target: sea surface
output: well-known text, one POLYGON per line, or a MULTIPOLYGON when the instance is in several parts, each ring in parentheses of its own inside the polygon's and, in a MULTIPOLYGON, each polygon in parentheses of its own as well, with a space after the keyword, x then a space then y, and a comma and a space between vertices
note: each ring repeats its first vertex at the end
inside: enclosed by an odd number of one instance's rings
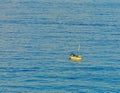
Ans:
POLYGON ((0 0, 0 93, 120 93, 120 0, 0 0), (83 60, 79 62, 71 61, 69 59, 69 55, 73 52, 82 55, 83 60), (80 50, 81 51, 77 52, 79 43, 80 45, 80 50))

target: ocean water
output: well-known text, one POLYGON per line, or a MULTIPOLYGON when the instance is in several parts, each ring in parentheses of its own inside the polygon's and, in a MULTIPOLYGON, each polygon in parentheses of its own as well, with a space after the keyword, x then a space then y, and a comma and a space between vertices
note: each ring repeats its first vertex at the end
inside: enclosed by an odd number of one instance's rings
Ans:
POLYGON ((0 3, 0 93, 120 93, 120 0, 57 0, 1 0, 0 3), (83 58, 81 62, 75 62, 69 60, 69 56, 71 52, 77 52, 77 49, 80 42, 80 51, 79 53, 83 58))

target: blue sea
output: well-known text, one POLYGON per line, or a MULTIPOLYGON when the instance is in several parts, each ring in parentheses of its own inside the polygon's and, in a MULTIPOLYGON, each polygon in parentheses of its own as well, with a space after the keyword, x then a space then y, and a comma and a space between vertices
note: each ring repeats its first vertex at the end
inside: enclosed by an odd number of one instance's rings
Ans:
POLYGON ((0 3, 0 93, 120 93, 120 0, 1 0, 0 3), (80 54, 82 56, 82 60, 79 62, 69 60, 69 56, 72 52, 80 54), (80 50, 81 51, 77 52, 78 46, 80 43, 80 50))

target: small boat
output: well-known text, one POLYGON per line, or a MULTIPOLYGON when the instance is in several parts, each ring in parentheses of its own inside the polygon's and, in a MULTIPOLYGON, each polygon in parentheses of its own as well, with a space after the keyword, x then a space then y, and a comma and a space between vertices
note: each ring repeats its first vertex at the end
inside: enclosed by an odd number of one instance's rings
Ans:
MULTIPOLYGON (((82 60, 82 56, 81 55, 77 55, 73 53, 69 56, 69 58, 70 60, 75 61, 81 61, 82 60)), ((78 54, 80 50, 80 45, 79 43, 78 50, 78 54)))
POLYGON ((70 60, 75 61, 81 61, 82 60, 82 56, 73 54, 71 54, 69 58, 70 60))

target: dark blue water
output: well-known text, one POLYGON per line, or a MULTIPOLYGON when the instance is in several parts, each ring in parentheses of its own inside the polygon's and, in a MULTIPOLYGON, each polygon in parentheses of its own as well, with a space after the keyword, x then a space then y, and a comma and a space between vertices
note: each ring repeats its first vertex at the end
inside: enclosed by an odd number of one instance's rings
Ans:
POLYGON ((101 1, 93 0, 4 0, 0 2, 0 93, 119 93, 120 91, 120 0, 99 0, 101 1), (80 53, 84 59, 80 62, 73 62, 68 59, 71 52, 77 52, 78 44, 80 43, 80 53))

